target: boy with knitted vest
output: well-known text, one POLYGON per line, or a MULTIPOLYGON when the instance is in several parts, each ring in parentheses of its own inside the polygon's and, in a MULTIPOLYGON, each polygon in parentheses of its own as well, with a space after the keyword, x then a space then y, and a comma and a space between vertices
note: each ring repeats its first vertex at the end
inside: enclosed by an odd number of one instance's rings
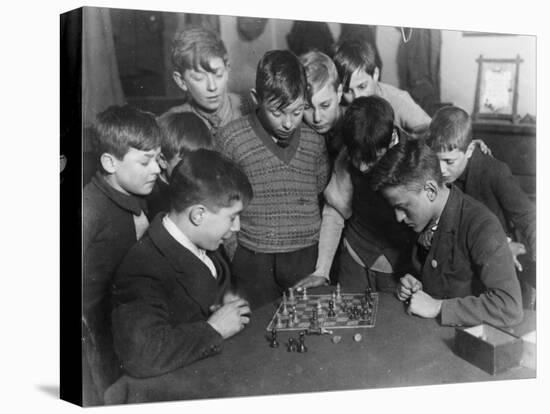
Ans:
POLYGON ((172 47, 173 78, 178 87, 186 93, 186 102, 181 105, 172 108, 160 117, 161 119, 169 113, 180 112, 193 112, 203 120, 214 137, 219 128, 236 119, 248 112, 246 104, 239 95, 228 92, 227 87, 229 70, 228 55, 224 43, 217 34, 201 27, 192 27, 175 34, 172 47))
POLYGON ((303 67, 296 56, 288 51, 273 50, 266 53, 258 63, 256 81, 256 88, 252 90, 252 96, 257 106, 257 111, 229 124, 220 132, 218 144, 222 152, 241 165, 251 181, 255 197, 241 218, 241 231, 238 236, 238 245, 232 264, 232 272, 239 287, 254 308, 278 298, 283 290, 292 286, 305 276, 313 272, 317 257, 317 246, 321 222, 319 197, 326 185, 329 172, 329 164, 324 140, 310 128, 302 123, 306 95, 306 79, 303 67))
MULTIPOLYGON (((83 229, 83 328, 84 368, 89 370, 97 394, 96 402, 102 401, 103 391, 119 376, 119 365, 113 349, 110 316, 110 289, 115 271, 125 254, 142 235, 148 227, 144 196, 151 192, 160 171, 157 160, 160 149, 160 132, 153 115, 128 106, 114 106, 99 114, 94 127, 99 168, 96 174, 84 188, 82 213, 83 229)), ((84 386, 85 399, 93 398, 93 391, 84 386)))

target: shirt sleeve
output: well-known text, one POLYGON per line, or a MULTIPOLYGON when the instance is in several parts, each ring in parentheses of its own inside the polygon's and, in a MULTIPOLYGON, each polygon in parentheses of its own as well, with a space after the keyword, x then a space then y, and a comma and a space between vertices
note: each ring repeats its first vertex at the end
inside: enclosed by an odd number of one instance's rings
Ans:
POLYGON ((520 286, 516 275, 512 256, 503 231, 500 227, 500 223, 494 217, 494 221, 490 219, 477 220, 468 235, 466 241, 473 266, 486 290, 478 296, 473 295, 460 298, 445 299, 442 304, 441 313, 441 324, 446 325, 475 325, 486 322, 499 326, 512 326, 521 322, 523 315, 520 286))
POLYGON ((344 219, 337 210, 336 210, 328 204, 325 204, 323 209, 318 250, 318 257, 315 270, 316 273, 322 275, 327 279, 329 279, 331 266, 340 241, 341 236, 344 225, 344 219))
POLYGON ((401 90, 398 98, 394 104, 398 108, 394 108, 396 117, 396 123, 403 129, 408 132, 416 135, 421 133, 428 128, 431 121, 431 119, 427 113, 415 102, 407 91, 401 90))

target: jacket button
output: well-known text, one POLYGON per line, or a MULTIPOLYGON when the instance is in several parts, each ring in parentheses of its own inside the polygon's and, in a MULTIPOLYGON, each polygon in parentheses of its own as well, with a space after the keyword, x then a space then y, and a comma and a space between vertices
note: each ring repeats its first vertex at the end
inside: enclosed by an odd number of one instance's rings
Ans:
POLYGON ((437 268, 438 262, 437 264, 437 260, 433 259, 431 260, 431 264, 432 268, 435 268, 433 269, 437 268))

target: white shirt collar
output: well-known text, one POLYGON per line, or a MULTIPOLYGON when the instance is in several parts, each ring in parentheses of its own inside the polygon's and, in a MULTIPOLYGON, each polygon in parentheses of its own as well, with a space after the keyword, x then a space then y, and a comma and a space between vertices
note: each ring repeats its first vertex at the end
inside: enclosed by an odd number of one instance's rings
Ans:
POLYGON ((217 274, 215 266, 211 259, 206 255, 206 251, 196 246, 179 228, 166 214, 162 220, 163 225, 168 232, 175 240, 192 253, 208 267, 212 276, 216 278, 217 274))

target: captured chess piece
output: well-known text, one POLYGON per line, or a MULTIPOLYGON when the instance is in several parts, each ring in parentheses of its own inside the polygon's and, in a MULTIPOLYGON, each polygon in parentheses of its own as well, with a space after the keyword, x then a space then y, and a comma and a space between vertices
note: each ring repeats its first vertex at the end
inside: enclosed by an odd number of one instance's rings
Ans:
POLYGON ((289 338, 287 345, 287 352, 295 352, 297 349, 297 343, 295 339, 293 338, 289 338))
POLYGON ((277 340, 277 331, 274 327, 271 332, 271 338, 270 347, 273 348, 278 348, 279 346, 279 344, 277 340))
POLYGON ((299 343, 297 348, 297 352, 302 353, 307 352, 308 349, 307 348, 305 345, 305 331, 300 331, 299 338, 299 343))

